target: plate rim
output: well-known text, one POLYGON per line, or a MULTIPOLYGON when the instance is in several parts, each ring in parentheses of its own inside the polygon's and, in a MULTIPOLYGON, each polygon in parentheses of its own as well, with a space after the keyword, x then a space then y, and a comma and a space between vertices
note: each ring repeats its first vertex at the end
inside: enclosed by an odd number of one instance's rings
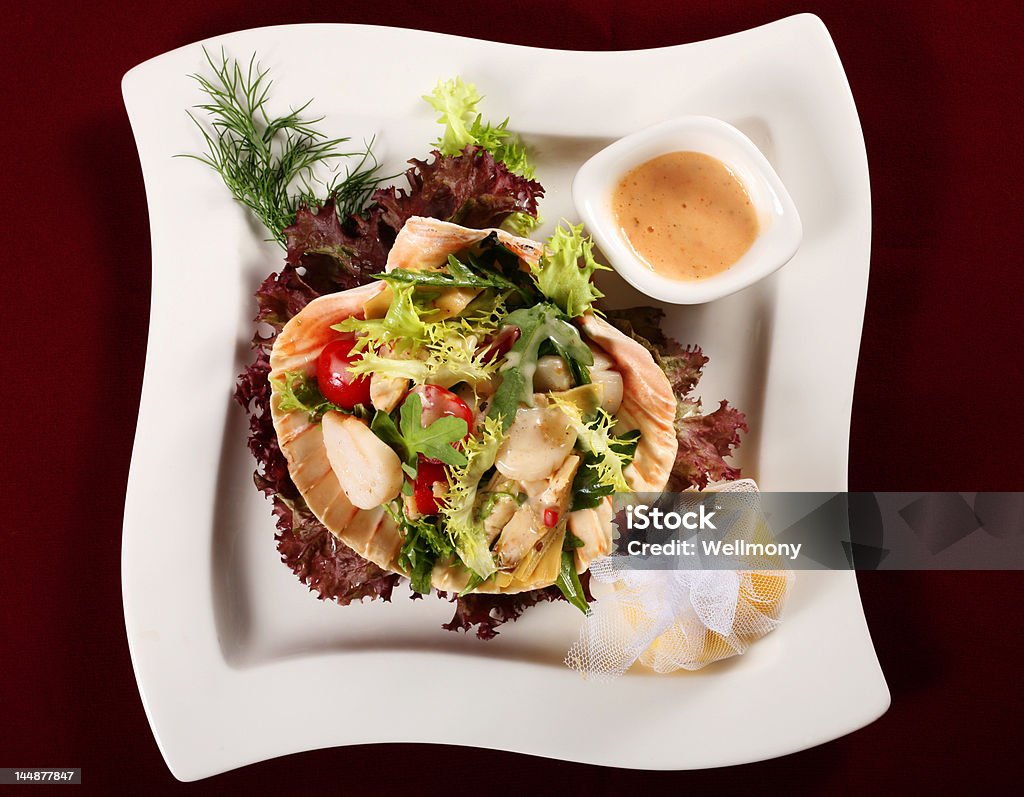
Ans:
MULTIPOLYGON (((301 750, 338 745, 335 741, 322 744, 302 742, 294 749, 280 749, 267 755, 258 753, 244 761, 235 758, 214 763, 196 763, 171 743, 153 704, 153 695, 146 687, 145 663, 139 649, 142 634, 153 631, 141 628, 131 596, 134 586, 130 577, 135 561, 135 533, 130 526, 129 506, 135 507, 139 495, 137 465, 140 446, 139 432, 143 407, 147 400, 146 382, 150 381, 155 325, 150 323, 146 368, 126 497, 125 518, 122 536, 122 600, 125 613, 125 624, 133 666, 144 708, 160 750, 171 772, 180 780, 194 780, 257 761, 301 750)), ((439 39, 491 44, 515 50, 580 55, 597 58, 613 55, 668 52, 740 37, 748 38, 788 26, 802 25, 824 39, 843 73, 845 90, 857 124, 856 132, 863 148, 863 135, 853 98, 833 42, 823 22, 813 14, 798 14, 743 31, 696 42, 633 50, 560 50, 476 39, 431 31, 375 25, 324 23, 274 26, 247 29, 213 37, 207 41, 225 42, 252 34, 264 34, 282 29, 329 28, 338 32, 370 30, 389 34, 399 30, 403 35, 435 37, 439 39)), ((801 746, 790 746, 758 756, 725 757, 709 766, 722 766, 765 759, 803 750, 849 733, 872 722, 886 711, 890 703, 890 696, 870 641, 854 573, 837 574, 837 580, 851 582, 862 629, 867 638, 875 670, 873 700, 863 702, 860 714, 839 725, 846 729, 829 733, 828 739, 809 739, 801 746)), ((122 79, 122 92, 137 143, 142 132, 133 111, 134 83, 143 80, 146 70, 182 51, 191 50, 204 42, 195 42, 153 57, 129 70, 122 79)), ((577 757, 544 753, 503 744, 483 749, 499 749, 562 760, 602 764, 577 757)), ((617 764, 611 766, 629 769, 685 769, 694 767, 617 764)), ((154 230, 153 193, 147 179, 146 191, 152 241, 154 230)), ((354 739, 344 744, 405 741, 399 734, 387 738, 354 739)), ((846 455, 844 478, 849 456, 849 420, 848 416, 843 444, 846 455)), ((857 335, 860 340, 863 321, 863 305, 857 335)), ((867 233, 870 253, 870 212, 867 233)), ((151 312, 155 301, 155 290, 151 295, 151 312)), ((868 207, 870 211, 870 189, 868 184, 868 207)), ((143 162, 144 178, 148 169, 143 162)))

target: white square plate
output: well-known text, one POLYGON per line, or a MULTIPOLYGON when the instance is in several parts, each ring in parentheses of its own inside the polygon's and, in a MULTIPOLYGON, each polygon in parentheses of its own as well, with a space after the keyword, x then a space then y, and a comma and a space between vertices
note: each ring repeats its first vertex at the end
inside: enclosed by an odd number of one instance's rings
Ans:
MULTIPOLYGON (((490 643, 439 629, 452 607, 436 599, 338 607, 315 599, 278 560, 269 505, 253 487, 243 414, 230 400, 235 376, 248 360, 255 287, 282 259, 210 170, 172 155, 201 152, 203 143, 184 111, 201 99, 189 75, 205 68, 198 43, 149 60, 124 76, 123 93, 138 145, 148 197, 152 238, 152 309, 145 377, 125 510, 122 571, 126 626, 140 691, 158 743, 173 774, 186 781, 286 753, 329 746, 388 741, 438 742, 502 749, 581 762, 639 768, 695 768, 740 763, 789 753, 848 733, 883 714, 890 700, 866 627, 853 572, 801 573, 783 625, 744 656, 697 673, 664 677, 632 672, 610 687, 582 681, 561 663, 582 619, 568 603, 537 606, 490 643)), ((699 389, 710 409, 723 397, 747 412, 751 430, 740 451, 740 464, 768 490, 839 491, 846 489, 849 421, 869 262, 870 202, 865 150, 853 100, 831 39, 819 19, 805 14, 721 39, 649 51, 577 52, 534 49, 407 30, 345 25, 308 25, 251 30, 204 42, 208 48, 245 61, 254 51, 272 73, 279 108, 311 98, 330 135, 376 136, 375 150, 391 174, 409 157, 425 157, 439 130, 421 97, 440 79, 462 74, 486 95, 481 110, 493 120, 509 116, 538 156, 538 174, 549 194, 540 207, 548 222, 573 216, 569 185, 577 167, 612 139, 682 113, 716 116, 737 126, 760 146, 790 191, 805 223, 804 245, 792 263, 752 288, 707 306, 669 309, 668 332, 702 346, 711 359, 699 389), (365 72, 334 69, 341 51, 365 72)), ((618 306, 644 302, 612 274, 603 286, 618 306)))

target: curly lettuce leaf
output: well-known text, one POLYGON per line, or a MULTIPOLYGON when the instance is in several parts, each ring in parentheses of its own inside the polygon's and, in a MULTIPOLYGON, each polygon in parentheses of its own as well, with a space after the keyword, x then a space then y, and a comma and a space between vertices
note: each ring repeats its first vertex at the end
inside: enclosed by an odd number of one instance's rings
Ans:
POLYGON ((383 318, 365 319, 352 316, 331 327, 338 331, 354 333, 357 337, 354 346, 354 352, 364 352, 372 349, 387 348, 398 353, 410 350, 419 344, 426 343, 429 338, 427 324, 423 318, 424 312, 416 304, 415 286, 411 284, 399 284, 392 287, 391 301, 383 318))
POLYGON ((411 380, 417 384, 453 385, 463 381, 476 384, 487 380, 494 371, 490 364, 479 360, 474 351, 470 352, 461 346, 440 347, 426 359, 388 357, 368 352, 350 366, 352 373, 366 375, 375 373, 394 378, 411 380))
POLYGON ((556 393, 550 393, 548 399, 552 405, 559 408, 568 417, 571 427, 577 432, 577 447, 594 456, 587 466, 592 472, 597 485, 607 487, 613 492, 632 492, 622 470, 632 461, 635 447, 623 446, 621 441, 612 434, 611 430, 615 423, 615 418, 602 409, 598 409, 593 420, 585 418, 580 408, 574 402, 566 400, 556 393))
MULTIPOLYGON (((471 593, 454 597, 455 611, 451 620, 441 626, 450 631, 469 631, 475 627, 477 639, 490 640, 499 634, 497 627, 507 622, 515 621, 529 608, 537 603, 561 600, 565 597, 555 585, 544 589, 512 594, 471 593)), ((583 573, 584 590, 589 583, 589 573, 583 573)))
POLYGON ((289 371, 271 380, 273 392, 280 396, 278 406, 283 412, 298 411, 305 411, 312 422, 319 422, 328 411, 339 411, 350 415, 352 411, 338 406, 327 400, 320 391, 315 379, 300 371, 289 371))
POLYGON ((444 126, 443 133, 434 144, 443 155, 457 155, 468 146, 477 146, 490 152, 496 160, 504 164, 515 174, 533 179, 535 172, 525 147, 516 135, 507 129, 509 121, 508 117, 497 125, 484 122, 476 107, 482 99, 474 84, 465 82, 460 76, 446 81, 439 81, 432 93, 423 97, 441 115, 437 121, 444 126))
POLYGON ((482 520, 478 517, 477 497, 481 480, 487 471, 493 467, 497 454, 505 435, 500 422, 492 418, 485 418, 478 432, 462 445, 467 463, 463 466, 448 466, 449 486, 447 496, 440 511, 458 554, 466 566, 481 579, 486 579, 498 570, 488 545, 482 520))
POLYGON ((445 127, 442 135, 434 145, 444 154, 449 155, 457 154, 468 145, 477 143, 469 129, 476 114, 476 107, 481 98, 474 84, 466 84, 460 76, 446 81, 439 81, 432 93, 423 97, 433 108, 441 114, 437 121, 445 127))
POLYGON ((353 351, 359 356, 349 367, 354 374, 380 374, 391 377, 409 379, 420 385, 427 382, 449 385, 464 381, 474 384, 490 379, 499 366, 481 345, 482 341, 497 331, 499 318, 504 314, 501 296, 490 296, 474 304, 461 316, 441 321, 427 320, 436 311, 418 301, 415 283, 399 281, 392 283, 393 298, 387 313, 380 319, 349 318, 334 327, 340 331, 356 333, 357 337, 353 351))
POLYGON ((342 543, 322 525, 301 501, 287 501, 275 495, 273 512, 277 517, 277 544, 282 560, 310 590, 322 600, 332 600, 342 606, 366 598, 389 600, 400 577, 361 557, 342 543))
MULTIPOLYGON (((612 495, 615 491, 614 484, 602 479, 599 456, 586 450, 582 455, 581 463, 575 475, 572 487, 572 511, 599 506, 605 497, 612 495)), ((622 457, 623 470, 634 458, 640 435, 639 430, 634 430, 610 442, 611 448, 622 457)))
POLYGON ((272 387, 269 380, 269 357, 270 347, 266 345, 257 345, 255 361, 239 376, 235 386, 234 398, 248 414, 249 422, 248 447, 258 465, 253 477, 256 485, 268 498, 280 494, 288 498, 296 497, 298 492, 291 479, 286 460, 280 449, 270 410, 272 387))
POLYGON ((543 219, 540 215, 532 216, 527 213, 521 212, 514 212, 507 217, 502 224, 502 227, 515 235, 522 237, 527 237, 539 226, 543 223, 543 219))
POLYGON ((667 490, 681 490, 691 486, 704 489, 710 481, 736 480, 741 476, 740 469, 729 464, 725 460, 740 443, 739 433, 748 431, 745 414, 729 405, 724 399, 715 411, 707 415, 694 414, 677 420, 676 425, 679 447, 667 490))
POLYGON ((593 309, 593 303, 604 296, 593 283, 593 273, 598 270, 609 270, 607 266, 597 263, 593 255, 593 240, 583 234, 583 223, 575 226, 560 224, 546 243, 546 253, 537 265, 532 267, 532 275, 540 291, 571 318, 580 316, 593 309))
MULTIPOLYGON (((266 323, 272 327, 275 334, 280 331, 287 322, 320 294, 308 284, 293 266, 286 264, 280 273, 268 275, 255 294, 257 302, 258 311, 254 320, 258 323, 266 323)), ((253 343, 260 344, 267 342, 260 338, 253 343)))

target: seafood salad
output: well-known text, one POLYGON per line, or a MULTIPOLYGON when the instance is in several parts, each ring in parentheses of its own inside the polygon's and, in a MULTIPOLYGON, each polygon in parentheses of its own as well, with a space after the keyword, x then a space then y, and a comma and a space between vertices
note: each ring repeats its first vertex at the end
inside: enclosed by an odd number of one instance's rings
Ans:
POLYGON ((217 171, 236 200, 250 209, 284 250, 284 265, 258 288, 253 360, 239 377, 235 397, 247 412, 256 486, 272 501, 281 559, 316 596, 344 605, 366 599, 391 600, 396 587, 406 580, 415 599, 431 592, 455 604, 448 630, 473 630, 483 639, 539 601, 565 600, 586 612, 590 599, 587 566, 611 552, 611 496, 618 492, 697 488, 740 476, 728 459, 747 427, 743 413, 725 403, 706 415, 693 392, 707 359, 697 346, 683 346, 662 333, 660 309, 609 310, 592 278, 601 267, 583 227, 561 222, 545 240, 535 240, 543 191, 527 148, 507 126, 482 120, 476 88, 458 78, 440 83, 424 100, 439 113, 442 130, 426 159, 411 159, 401 187, 380 176, 369 142, 360 152, 341 152, 347 139, 330 139, 300 110, 272 118, 265 106, 271 84, 254 58, 247 65, 207 55, 210 74, 194 76, 208 99, 198 120, 207 153, 191 156, 217 171), (316 175, 334 169, 335 178, 321 182, 316 175))
POLYGON ((677 402, 668 379, 648 350, 593 312, 593 257, 579 229, 561 227, 549 247, 496 229, 475 230, 435 219, 412 217, 401 228, 389 253, 385 272, 370 284, 315 299, 284 326, 270 354, 271 410, 276 432, 294 482, 312 513, 349 548, 382 568, 408 577, 416 592, 520 592, 556 585, 568 599, 586 606, 578 574, 612 547, 612 492, 664 489, 679 448, 673 427, 677 402))

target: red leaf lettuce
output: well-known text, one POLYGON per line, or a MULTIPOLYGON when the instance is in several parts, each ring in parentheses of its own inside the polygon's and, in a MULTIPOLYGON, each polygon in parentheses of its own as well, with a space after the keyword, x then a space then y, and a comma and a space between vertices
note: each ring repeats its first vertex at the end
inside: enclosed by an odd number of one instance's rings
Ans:
POLYGON ((446 156, 435 150, 432 161, 413 159, 409 161, 413 165, 405 174, 410 189, 382 188, 374 193, 372 199, 383 211, 382 221, 396 233, 411 216, 425 216, 451 221, 468 227, 481 228, 497 226, 513 213, 524 213, 535 218, 537 214, 537 201, 545 193, 539 182, 512 173, 504 163, 496 161, 490 152, 471 145, 466 147, 461 155, 446 156))
MULTIPOLYGON (((506 622, 516 620, 528 608, 541 602, 565 600, 564 596, 557 586, 550 586, 546 588, 514 594, 495 594, 473 593, 454 599, 456 609, 452 620, 442 626, 447 630, 453 631, 462 630, 468 631, 475 625, 477 638, 487 640, 499 635, 496 627, 506 622)), ((594 600, 589 590, 590 574, 588 570, 579 576, 586 600, 590 603, 594 600)), ((439 593, 441 597, 445 597, 444 593, 439 593)))

